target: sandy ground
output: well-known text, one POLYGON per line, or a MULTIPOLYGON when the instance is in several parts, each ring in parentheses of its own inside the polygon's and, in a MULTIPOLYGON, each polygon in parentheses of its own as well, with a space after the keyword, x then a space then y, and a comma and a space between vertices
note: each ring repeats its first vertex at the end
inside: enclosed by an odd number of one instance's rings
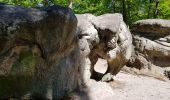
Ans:
MULTIPOLYGON (((116 100, 170 100, 170 82, 165 82, 151 77, 143 76, 138 76, 126 73, 120 72, 115 78, 115 82, 118 81, 123 85, 119 87, 121 88, 117 88, 113 89, 114 94, 114 98, 116 98, 116 100)), ((115 86, 114 83, 113 86, 115 86)))
POLYGON ((85 97, 81 97, 78 99, 75 100, 170 100, 170 82, 167 82, 156 79, 151 77, 143 76, 138 76, 123 72, 121 72, 115 77, 115 81, 113 82, 108 83, 102 82, 97 82, 92 80, 87 84, 88 88, 88 97, 84 98, 85 97))

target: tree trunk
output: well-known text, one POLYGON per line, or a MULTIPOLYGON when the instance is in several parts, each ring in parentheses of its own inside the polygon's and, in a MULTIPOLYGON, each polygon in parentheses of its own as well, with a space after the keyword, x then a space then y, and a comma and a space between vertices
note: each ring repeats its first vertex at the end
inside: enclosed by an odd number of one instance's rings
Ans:
POLYGON ((152 4, 153 0, 149 0, 148 11, 148 16, 147 17, 148 19, 152 17, 151 14, 152 4))
POLYGON ((116 3, 115 5, 116 1, 117 0, 112 0, 113 8, 113 13, 117 12, 116 11, 116 3))
POLYGON ((127 18, 126 5, 126 0, 122 0, 122 10, 123 16, 125 23, 127 22, 127 18))
POLYGON ((43 0, 44 7, 45 6, 49 6, 49 0, 43 0))
POLYGON ((130 27, 132 23, 131 22, 131 14, 130 3, 128 1, 127 6, 127 18, 128 16, 127 23, 130 27))
POLYGON ((68 0, 69 2, 69 6, 68 7, 72 9, 73 5, 73 0, 68 0))
POLYGON ((156 0, 156 2, 154 14, 154 18, 157 18, 158 14, 158 10, 159 4, 160 3, 159 0, 156 0))

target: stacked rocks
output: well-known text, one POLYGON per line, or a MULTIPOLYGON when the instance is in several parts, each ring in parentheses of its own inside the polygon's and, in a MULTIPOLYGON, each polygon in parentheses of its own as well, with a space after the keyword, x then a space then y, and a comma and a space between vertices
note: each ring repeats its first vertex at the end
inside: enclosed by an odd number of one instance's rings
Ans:
MULTIPOLYGON (((88 76, 88 79, 93 78, 93 79, 107 81, 112 80, 112 76, 117 74, 120 70, 126 63, 129 59, 131 55, 132 49, 132 37, 129 30, 123 21, 123 19, 122 15, 117 13, 118 14, 106 14, 99 16, 95 16, 91 14, 78 14, 76 15, 78 19, 78 30, 77 30, 79 37, 79 41, 85 41, 83 46, 81 43, 80 47, 85 49, 81 49, 83 55, 83 53, 84 53, 89 63, 88 65, 84 65, 83 69, 84 68, 87 68, 89 74, 84 76, 88 76), (89 66, 91 63, 90 67, 89 66)), ((84 73, 88 73, 86 71, 86 69, 84 73)))
POLYGON ((128 66, 133 67, 135 67, 139 69, 145 69, 156 74, 163 75, 165 68, 166 70, 169 66, 170 68, 170 29, 170 22, 169 20, 157 19, 145 19, 147 20, 142 20, 135 22, 132 29, 132 33, 134 34, 133 40, 134 50, 131 60, 128 62, 128 66))

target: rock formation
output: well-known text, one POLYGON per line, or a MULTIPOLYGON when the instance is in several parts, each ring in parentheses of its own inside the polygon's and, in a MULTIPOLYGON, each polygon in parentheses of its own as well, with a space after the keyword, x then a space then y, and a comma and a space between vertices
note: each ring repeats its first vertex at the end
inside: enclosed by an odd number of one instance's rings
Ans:
POLYGON ((78 22, 78 29, 79 39, 82 41, 86 41, 81 44, 80 47, 83 46, 81 50, 85 55, 87 61, 88 59, 88 65, 84 65, 84 68, 88 67, 86 71, 83 73, 89 73, 87 78, 89 79, 91 73, 91 78, 98 80, 107 80, 107 78, 110 80, 112 76, 109 75, 116 75, 129 59, 131 55, 132 49, 132 37, 129 31, 129 30, 123 21, 123 18, 121 14, 106 14, 99 16, 95 16, 91 14, 77 14, 78 22), (89 67, 90 63, 91 65, 90 69, 89 67), (106 78, 106 79, 101 79, 103 78, 101 77, 106 78), (102 59, 103 63, 101 61, 102 59))
POLYGON ((13 98, 26 99, 24 98, 35 99, 61 99, 63 96, 72 92, 80 87, 85 84, 88 86, 88 81, 94 81, 95 84, 97 82, 89 79, 93 78, 98 81, 109 81, 113 80, 113 76, 117 74, 120 70, 127 62, 131 56, 132 48, 132 37, 127 27, 123 21, 123 18, 121 14, 106 14, 99 16, 95 16, 91 14, 78 14, 75 16, 69 8, 58 6, 51 6, 40 10, 31 8, 15 7, 10 5, 0 4, 0 75, 0 99, 13 98), (77 18, 78 20, 78 28, 77 25, 77 18))
POLYGON ((155 74, 163 75, 164 74, 164 70, 168 69, 169 66, 170 68, 170 40, 169 42, 170 36, 170 22, 169 20, 157 19, 148 19, 146 20, 141 20, 134 23, 132 30, 132 32, 134 35, 133 39, 134 51, 132 55, 133 55, 131 59, 128 64, 128 66, 133 67, 135 67, 139 69, 144 69, 149 71, 155 74))
POLYGON ((30 8, 16 7, 10 5, 0 4, 0 58, 0 99, 9 98, 16 98, 29 97, 33 99, 39 99, 43 98, 54 99, 59 99, 67 93, 77 88, 79 80, 81 77, 79 69, 79 58, 78 37, 76 33, 77 21, 76 17, 69 8, 65 8, 60 6, 54 6, 48 7, 43 10, 39 10, 30 8))

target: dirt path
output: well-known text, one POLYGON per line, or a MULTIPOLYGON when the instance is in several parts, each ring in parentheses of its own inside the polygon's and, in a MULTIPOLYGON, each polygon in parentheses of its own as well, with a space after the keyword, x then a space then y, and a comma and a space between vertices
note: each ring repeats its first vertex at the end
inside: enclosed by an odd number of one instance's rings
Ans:
MULTIPOLYGON (((121 72, 115 77, 115 81, 113 82, 108 83, 102 82, 97 82, 93 80, 89 81, 88 86, 88 99, 91 100, 170 100, 170 82, 165 82, 151 77, 143 76, 138 76, 123 72, 121 72)), ((81 97, 78 99, 75 100, 87 100, 87 98, 81 97)))
MULTIPOLYGON (((113 89, 114 94, 114 98, 116 98, 116 100, 170 100, 170 82, 167 82, 161 81, 157 79, 150 77, 141 76, 137 76, 130 74, 122 72, 120 72, 115 78, 115 80, 120 82, 121 83, 123 87, 113 89)), ((114 84, 113 86, 115 86, 114 84)))

